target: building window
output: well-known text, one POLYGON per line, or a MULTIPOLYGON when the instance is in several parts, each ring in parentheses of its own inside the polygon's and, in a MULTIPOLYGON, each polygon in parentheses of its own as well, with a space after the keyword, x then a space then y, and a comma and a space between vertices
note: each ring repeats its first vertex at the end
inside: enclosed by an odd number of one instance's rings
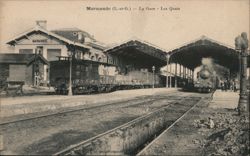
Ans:
POLYGON ((43 55, 43 47, 42 46, 38 46, 36 49, 36 53, 42 55, 43 55))
POLYGON ((19 53, 22 54, 32 54, 33 53, 33 49, 19 49, 19 53))
POLYGON ((76 53, 76 59, 81 59, 82 58, 81 55, 82 57, 82 52, 78 51, 76 53))
POLYGON ((47 60, 49 61, 53 61, 58 60, 58 56, 61 56, 61 49, 47 49, 47 60))

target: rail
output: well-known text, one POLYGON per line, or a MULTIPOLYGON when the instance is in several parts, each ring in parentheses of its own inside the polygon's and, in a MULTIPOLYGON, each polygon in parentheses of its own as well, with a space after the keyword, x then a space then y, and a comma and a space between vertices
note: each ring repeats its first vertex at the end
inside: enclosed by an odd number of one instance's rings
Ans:
MULTIPOLYGON (((124 105, 124 102, 129 103, 127 102, 132 101, 132 99, 130 100, 114 101, 106 103, 102 105, 99 104, 101 103, 98 103, 95 105, 79 107, 70 108, 66 110, 62 111, 55 112, 47 114, 42 114, 29 117, 19 118, 17 120, 5 121, 0 122, 0 126, 3 125, 5 125, 15 123, 31 120, 37 119, 39 118, 43 118, 51 116, 54 116, 62 114, 70 113, 84 110, 88 110, 98 108, 109 106, 115 105, 118 106, 120 105, 126 106, 126 104, 124 105)), ((149 102, 156 101, 155 99, 147 100, 148 99, 144 99, 142 100, 129 105, 130 106, 135 105, 142 104, 146 102, 149 102)), ((175 91, 173 92, 172 92, 167 96, 171 96, 176 93, 178 93, 175 91)), ((164 98, 159 98, 161 99, 157 99, 157 100, 161 100, 164 98)), ((153 97, 154 96, 149 96, 149 98, 153 97)))
MULTIPOLYGON (((144 155, 143 153, 149 148, 158 140, 168 131, 177 123, 183 118, 192 110, 198 105, 205 102, 204 100, 204 98, 203 98, 193 106, 181 116, 174 122, 165 130, 152 141, 143 148, 140 152, 135 155, 137 156, 144 155)), ((206 104, 207 103, 211 102, 209 101, 210 100, 206 101, 206 104)))

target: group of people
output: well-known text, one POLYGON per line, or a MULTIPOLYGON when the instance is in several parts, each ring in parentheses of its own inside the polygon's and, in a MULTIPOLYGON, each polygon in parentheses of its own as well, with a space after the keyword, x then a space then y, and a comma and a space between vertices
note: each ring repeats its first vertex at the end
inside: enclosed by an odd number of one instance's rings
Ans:
POLYGON ((231 80, 231 81, 227 79, 223 81, 220 81, 220 86, 222 91, 229 91, 227 90, 232 91, 236 92, 237 90, 237 85, 235 80, 231 80))

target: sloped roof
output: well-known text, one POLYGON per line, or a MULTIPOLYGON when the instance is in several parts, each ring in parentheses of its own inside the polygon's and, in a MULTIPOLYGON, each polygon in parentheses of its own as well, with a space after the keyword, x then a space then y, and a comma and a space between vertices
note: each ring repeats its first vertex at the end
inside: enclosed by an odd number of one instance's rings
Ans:
POLYGON ((78 35, 73 33, 77 33, 81 32, 82 33, 84 38, 89 38, 90 40, 91 41, 87 41, 85 40, 82 44, 95 48, 102 50, 105 50, 106 49, 106 45, 105 44, 98 41, 90 34, 89 33, 78 28, 64 28, 60 29, 52 30, 52 32, 63 37, 68 39, 74 42, 82 43, 78 40, 78 35))
POLYGON ((212 58, 215 62, 216 63, 224 66, 230 68, 228 69, 237 70, 238 68, 239 63, 238 61, 239 53, 232 47, 214 40, 209 38, 205 36, 201 36, 201 37, 195 40, 185 44, 179 47, 168 52, 171 56, 170 61, 179 63, 191 69, 193 69, 198 66, 202 64, 201 63, 202 58, 208 57, 212 58))
POLYGON ((73 34, 73 32, 80 32, 85 36, 83 37, 87 37, 94 41, 96 40, 88 33, 84 31, 77 28, 65 28, 61 29, 58 29, 50 31, 65 38, 75 42, 79 42, 78 37, 78 36, 73 34))
POLYGON ((105 44, 98 41, 93 41, 95 42, 85 42, 84 44, 88 46, 90 46, 103 51, 108 48, 107 47, 105 44))
POLYGON ((231 46, 221 42, 215 40, 208 37, 204 35, 202 35, 202 36, 198 38, 183 44, 177 47, 173 48, 171 49, 173 50, 168 50, 168 52, 170 52, 177 51, 177 50, 185 47, 190 46, 193 44, 198 42, 207 40, 213 43, 217 44, 221 46, 227 47, 231 49, 233 49, 235 48, 231 46))
MULTIPOLYGON (((52 32, 57 31, 75 31, 82 32, 82 30, 76 27, 71 27, 69 28, 62 28, 51 30, 52 32)), ((86 31, 86 33, 87 33, 87 32, 86 31)))
POLYGON ((114 45, 114 46, 104 51, 107 53, 113 55, 118 55, 127 59, 133 59, 145 66, 156 66, 158 67, 166 65, 166 51, 163 49, 147 42, 139 39, 131 39, 118 45, 114 45))
POLYGON ((82 44, 72 41, 71 40, 64 37, 55 33, 44 29, 38 26, 37 26, 33 28, 13 38, 8 41, 7 44, 14 45, 17 43, 15 42, 23 38, 26 38, 27 36, 36 32, 41 32, 53 37, 68 44, 73 45, 84 48, 88 49, 92 48, 86 45, 82 44))
POLYGON ((113 45, 104 51, 109 51, 115 48, 128 43, 129 42, 137 41, 143 44, 145 44, 154 48, 160 50, 165 53, 166 51, 167 53, 167 50, 153 44, 146 41, 140 39, 136 37, 133 37, 129 39, 118 44, 111 44, 113 45))
POLYGON ((4 53, 0 54, 0 63, 17 64, 25 64, 29 65, 33 62, 34 62, 35 59, 39 59, 45 64, 49 64, 49 63, 44 57, 40 55, 30 54, 25 54, 9 53, 4 53))

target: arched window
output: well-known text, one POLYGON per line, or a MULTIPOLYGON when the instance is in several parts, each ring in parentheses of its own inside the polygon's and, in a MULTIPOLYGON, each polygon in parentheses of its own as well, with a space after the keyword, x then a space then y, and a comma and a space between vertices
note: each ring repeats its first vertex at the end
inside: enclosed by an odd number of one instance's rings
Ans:
POLYGON ((91 56, 91 60, 94 61, 95 59, 95 57, 93 56, 91 56))

